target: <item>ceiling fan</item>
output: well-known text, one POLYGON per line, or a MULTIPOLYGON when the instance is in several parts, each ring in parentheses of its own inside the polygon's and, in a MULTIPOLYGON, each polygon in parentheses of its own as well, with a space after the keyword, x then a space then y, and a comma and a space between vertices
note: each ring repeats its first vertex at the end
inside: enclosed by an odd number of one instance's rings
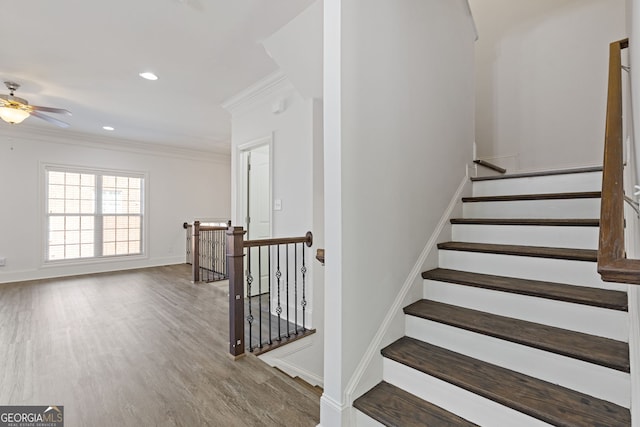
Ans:
POLYGON ((5 85, 10 91, 10 95, 0 95, 0 118, 6 122, 13 124, 18 124, 30 116, 34 116, 63 128, 69 127, 68 123, 59 120, 41 113, 46 112, 71 115, 71 112, 65 109, 29 105, 28 101, 22 98, 14 96, 14 92, 21 86, 19 84, 11 81, 4 81, 5 85))

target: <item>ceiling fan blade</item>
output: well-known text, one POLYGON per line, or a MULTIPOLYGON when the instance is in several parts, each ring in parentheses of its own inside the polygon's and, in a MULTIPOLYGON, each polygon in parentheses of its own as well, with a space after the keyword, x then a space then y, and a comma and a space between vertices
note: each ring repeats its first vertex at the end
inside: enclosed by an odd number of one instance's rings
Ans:
POLYGON ((72 113, 71 112, 65 109, 56 108, 39 106, 29 105, 30 109, 38 111, 42 111, 46 112, 62 114, 70 115, 71 117, 72 113))
POLYGON ((37 111, 31 111, 30 113, 31 115, 39 118, 56 125, 63 128, 66 128, 70 126, 68 123, 59 120, 45 115, 37 111))

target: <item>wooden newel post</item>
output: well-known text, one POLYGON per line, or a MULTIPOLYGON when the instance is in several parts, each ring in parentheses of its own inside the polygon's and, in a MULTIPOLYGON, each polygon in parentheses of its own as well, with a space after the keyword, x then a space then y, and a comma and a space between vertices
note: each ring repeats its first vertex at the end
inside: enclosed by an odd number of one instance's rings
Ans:
POLYGON ((231 356, 235 359, 245 356, 244 329, 244 276, 243 272, 244 266, 244 249, 243 245, 244 233, 243 227, 234 227, 230 226, 226 232, 227 263, 229 282, 229 329, 230 333, 229 350, 231 356))
POLYGON ((199 242, 200 222, 195 220, 192 229, 191 247, 192 263, 192 282, 196 283, 200 280, 199 251, 199 242))

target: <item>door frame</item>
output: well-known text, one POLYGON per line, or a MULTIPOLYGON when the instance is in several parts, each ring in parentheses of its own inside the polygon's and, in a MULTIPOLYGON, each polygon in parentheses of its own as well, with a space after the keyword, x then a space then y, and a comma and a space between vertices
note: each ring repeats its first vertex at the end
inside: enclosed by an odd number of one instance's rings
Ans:
POLYGON ((236 218, 240 223, 244 225, 247 217, 246 206, 246 190, 248 192, 246 179, 247 173, 247 165, 245 159, 245 153, 249 152, 257 148, 264 146, 268 146, 269 150, 269 185, 268 183, 269 193, 268 197, 269 203, 269 236, 273 237, 273 143, 273 134, 240 144, 236 148, 236 172, 237 170, 236 179, 238 184, 236 187, 236 218))

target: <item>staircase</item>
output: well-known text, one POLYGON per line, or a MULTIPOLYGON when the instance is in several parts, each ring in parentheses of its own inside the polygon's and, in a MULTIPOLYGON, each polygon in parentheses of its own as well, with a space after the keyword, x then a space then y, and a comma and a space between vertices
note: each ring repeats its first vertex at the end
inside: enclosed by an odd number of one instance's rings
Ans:
POLYGON ((463 198, 463 218, 452 220, 452 241, 439 244, 439 268, 423 273, 423 299, 405 307, 405 336, 383 349, 383 381, 354 402, 358 426, 567 426, 630 426, 631 391, 628 340, 627 285, 602 282, 596 270, 600 200, 601 170, 597 168, 473 179, 473 197, 463 198))

